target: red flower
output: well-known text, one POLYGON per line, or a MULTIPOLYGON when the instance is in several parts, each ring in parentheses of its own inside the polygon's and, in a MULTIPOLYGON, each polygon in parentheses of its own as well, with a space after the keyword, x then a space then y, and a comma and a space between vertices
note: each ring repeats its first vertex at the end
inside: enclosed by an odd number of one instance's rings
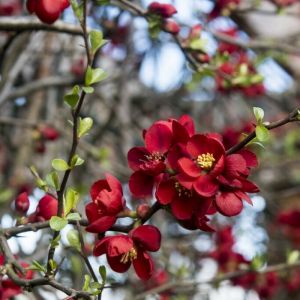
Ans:
POLYGON ((102 179, 96 182, 91 186, 90 193, 92 200, 92 202, 86 205, 86 214, 90 224, 86 229, 88 232, 99 233, 104 232, 107 230, 116 222, 118 213, 124 210, 125 202, 123 198, 123 193, 121 183, 113 176, 109 174, 106 174, 106 179, 102 179))
POLYGON ((151 225, 142 225, 131 231, 128 236, 126 235, 120 235, 105 237, 97 242, 94 249, 94 255, 98 256, 106 254, 107 259, 110 266, 115 272, 123 273, 128 270, 132 263, 139 278, 143 280, 147 280, 153 275, 153 262, 151 257, 147 251, 159 251, 161 240, 161 235, 158 229, 151 225))
POLYGON ((35 212, 31 215, 29 217, 29 222, 37 222, 41 221, 50 220, 52 216, 53 216, 57 215, 58 205, 58 201, 52 196, 48 194, 47 194, 41 198, 39 202, 35 212))
POLYGON ((26 6, 30 14, 35 13, 40 20, 45 23, 50 24, 54 23, 60 16, 61 13, 70 5, 69 0, 27 0, 26 6))
POLYGON ((163 30, 169 33, 176 35, 178 34, 180 30, 180 27, 174 20, 168 19, 163 22, 163 30))
MULTIPOLYGON (((241 48, 236 45, 224 42, 225 41, 221 41, 219 44, 218 49, 219 52, 224 53, 232 54, 232 53, 241 51, 241 48)), ((218 31, 221 33, 230 37, 234 38, 238 37, 238 29, 236 28, 228 28, 230 29, 218 31)))
POLYGON ((19 0, 2 0, 0 6, 0 16, 9 16, 18 15, 20 14, 22 10, 22 6, 19 0))
POLYGON ((15 201, 15 207, 16 211, 22 214, 26 214, 27 210, 28 211, 30 204, 27 192, 22 192, 24 193, 19 194, 15 201))
POLYGON ((190 190, 192 187, 200 196, 207 197, 211 197, 217 192, 219 185, 215 178, 222 172, 224 167, 225 151, 224 147, 220 141, 213 137, 197 134, 190 138, 187 144, 186 149, 191 158, 186 157, 179 159, 178 164, 184 176, 177 176, 178 180, 181 185, 190 190))
POLYGON ((231 11, 235 10, 238 5, 240 4, 240 0, 217 0, 213 9, 208 16, 212 19, 217 17, 221 15, 228 15, 232 12, 231 11))
POLYGON ((157 14, 164 18, 168 18, 177 13, 177 11, 175 7, 173 5, 169 4, 162 4, 158 2, 153 2, 149 5, 148 10, 149 13, 157 14))
POLYGON ((56 140, 59 136, 59 135, 58 131, 54 128, 47 126, 40 128, 40 132, 42 136, 45 140, 52 141, 56 140))

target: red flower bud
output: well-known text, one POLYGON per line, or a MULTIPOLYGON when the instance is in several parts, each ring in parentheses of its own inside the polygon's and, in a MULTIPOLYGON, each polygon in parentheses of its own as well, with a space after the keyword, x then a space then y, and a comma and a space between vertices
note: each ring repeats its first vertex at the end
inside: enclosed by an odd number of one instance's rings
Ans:
POLYGON ((157 2, 152 2, 149 6, 148 8, 148 12, 151 13, 157 14, 164 18, 168 18, 177 13, 177 11, 175 7, 173 5, 169 4, 162 4, 157 2))
POLYGON ((28 0, 26 3, 27 9, 30 14, 35 13, 40 20, 45 23, 50 24, 54 23, 60 16, 60 15, 63 11, 65 9, 69 6, 69 0, 28 0))
POLYGON ((139 205, 136 210, 137 214, 138 217, 140 218, 144 218, 147 214, 149 212, 150 206, 148 204, 144 203, 144 204, 139 205))
POLYGON ((175 35, 179 33, 180 29, 180 27, 175 21, 169 19, 165 20, 165 21, 163 25, 163 28, 165 31, 175 35))
POLYGON ((40 129, 40 133, 41 133, 43 138, 46 140, 52 141, 56 140, 59 136, 59 135, 58 131, 54 128, 50 127, 44 127, 40 129))
POLYGON ((19 194, 15 201, 15 207, 16 211, 22 214, 24 214, 28 211, 30 203, 29 200, 28 196, 26 192, 22 192, 24 193, 19 194))
POLYGON ((57 215, 58 205, 58 201, 52 196, 48 194, 45 195, 45 196, 41 198, 39 202, 35 212, 29 217, 29 222, 34 222, 43 221, 51 219, 51 217, 57 215))

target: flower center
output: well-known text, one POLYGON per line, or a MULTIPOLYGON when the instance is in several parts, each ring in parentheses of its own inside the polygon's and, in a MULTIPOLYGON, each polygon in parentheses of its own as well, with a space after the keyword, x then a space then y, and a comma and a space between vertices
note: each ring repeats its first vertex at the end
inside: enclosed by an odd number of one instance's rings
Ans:
POLYGON ((176 190, 179 197, 184 196, 189 197, 193 196, 192 195, 191 191, 181 185, 180 184, 179 182, 175 182, 175 190, 176 190))
POLYGON ((212 167, 215 161, 213 154, 209 153, 205 153, 207 154, 202 154, 197 157, 196 162, 198 166, 207 171, 209 171, 212 167))
POLYGON ((164 160, 164 156, 160 153, 158 152, 154 152, 149 155, 146 155, 146 158, 150 161, 154 161, 159 162, 164 160))
POLYGON ((127 252, 122 255, 120 262, 125 264, 129 261, 131 262, 137 258, 137 252, 135 248, 134 247, 132 248, 127 252))

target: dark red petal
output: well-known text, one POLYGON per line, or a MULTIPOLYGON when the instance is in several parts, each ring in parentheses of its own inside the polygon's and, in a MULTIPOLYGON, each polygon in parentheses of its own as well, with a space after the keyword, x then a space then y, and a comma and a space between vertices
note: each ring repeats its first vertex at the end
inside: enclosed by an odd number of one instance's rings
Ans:
POLYGON ((121 262, 122 256, 121 254, 120 256, 116 256, 112 257, 111 256, 107 256, 107 260, 112 270, 119 273, 123 273, 127 271, 130 268, 131 264, 130 259, 127 263, 123 263, 121 262))
POLYGON ((100 207, 107 214, 111 215, 115 215, 122 211, 123 209, 124 203, 122 194, 117 190, 114 190, 110 192, 106 191, 108 190, 104 190, 99 193, 99 194, 97 198, 97 202, 100 207))
POLYGON ((194 123, 192 119, 189 115, 183 115, 179 118, 178 122, 184 126, 185 127, 189 134, 189 136, 191 136, 195 134, 195 128, 194 123))
POLYGON ((91 223, 95 221, 100 217, 101 217, 101 214, 99 214, 99 209, 97 205, 93 202, 91 202, 87 204, 85 208, 86 215, 89 221, 89 223, 91 223))
POLYGON ((192 216, 193 212, 195 209, 197 203, 196 203, 195 199, 186 197, 185 198, 181 197, 176 197, 172 203, 171 204, 171 208, 172 212, 176 219, 183 220, 190 219, 192 216))
POLYGON ((238 154, 234 154, 226 156, 225 166, 226 164, 225 176, 231 178, 240 176, 241 174, 246 175, 248 174, 248 170, 247 167, 246 162, 242 155, 238 154))
POLYGON ((223 139, 222 135, 221 135, 218 133, 214 133, 216 132, 212 133, 206 134, 207 137, 216 139, 218 141, 222 143, 223 143, 223 139))
POLYGON ((177 143, 187 143, 187 142, 189 138, 189 134, 186 128, 178 122, 175 120, 173 120, 172 125, 173 134, 174 138, 174 142, 177 143))
POLYGON ((130 149, 127 156, 129 168, 130 168, 134 171, 138 171, 140 169, 140 165, 144 163, 147 159, 146 156, 150 155, 150 152, 144 147, 135 147, 131 149, 130 149))
POLYGON ((106 231, 111 228, 114 223, 115 223, 117 219, 116 216, 103 216, 86 227, 86 231, 88 232, 95 233, 102 233, 106 231))
POLYGON ((259 188, 253 183, 252 182, 245 179, 243 179, 242 181, 241 179, 242 186, 242 190, 245 192, 251 193, 255 193, 259 192, 259 188))
POLYGON ((215 177, 216 177, 223 172, 225 165, 225 157, 226 156, 222 155, 214 166, 212 170, 209 172, 210 176, 215 177))
POLYGON ((188 158, 184 157, 178 160, 178 165, 181 171, 187 175, 191 177, 198 178, 196 177, 200 176, 200 170, 196 164, 195 162, 188 158))
POLYGON ((133 240, 129 237, 125 235, 118 235, 111 237, 112 238, 108 241, 107 248, 107 255, 111 257, 116 256, 118 256, 128 252, 133 248, 134 244, 133 245, 133 240))
POLYGON ((107 246, 110 239, 114 237, 105 237, 98 241, 97 241, 93 250, 93 255, 96 256, 100 256, 106 253, 107 251, 107 246))
POLYGON ((170 203, 175 198, 176 194, 175 185, 175 181, 172 179, 168 179, 170 180, 162 180, 159 184, 156 190, 156 197, 160 204, 161 203, 162 205, 166 205, 170 203))
POLYGON ((244 200, 251 205, 253 205, 253 203, 250 197, 245 193, 239 190, 234 192, 238 198, 239 197, 242 200, 244 200))
POLYGON ((151 152, 151 153, 156 152, 163 154, 164 153, 168 151, 172 141, 172 132, 169 127, 163 124, 157 123, 156 123, 150 127, 147 131, 145 135, 145 143, 147 150, 151 152))
POLYGON ((212 197, 218 190, 219 186, 217 182, 211 176, 207 175, 202 175, 204 176, 200 176, 193 184, 193 187, 197 193, 199 195, 205 197, 212 197))
POLYGON ((147 280, 151 277, 153 273, 154 267, 153 261, 150 255, 146 252, 142 251, 138 251, 138 254, 137 259, 133 260, 133 265, 135 270, 138 277, 143 280, 147 280))
POLYGON ((132 174, 129 180, 129 187, 131 192, 135 197, 139 198, 148 197, 152 195, 153 188, 154 182, 154 177, 148 175, 141 171, 137 171, 132 174))
POLYGON ((201 230, 207 232, 214 232, 215 230, 206 223, 210 220, 205 216, 203 217, 198 217, 196 221, 197 227, 201 230))
POLYGON ((134 243, 138 245, 144 249, 150 251, 158 251, 160 247, 161 241, 161 234, 159 230, 154 226, 150 225, 142 225, 133 230, 130 234, 130 235, 134 241, 134 243))
POLYGON ((48 24, 52 24, 54 22, 59 18, 61 11, 61 6, 59 2, 60 1, 46 0, 40 0, 36 2, 35 12, 41 21, 42 21, 48 24))
POLYGON ((184 174, 180 174, 176 175, 176 178, 181 185, 187 189, 190 190, 192 189, 193 183, 195 180, 195 178, 190 177, 184 174))
POLYGON ((94 183, 93 184, 90 189, 90 193, 92 200, 96 200, 97 197, 100 192, 105 189, 108 190, 110 190, 110 188, 106 179, 102 179, 100 180, 99 180, 94 183))
POLYGON ((222 214, 226 216, 233 216, 237 215, 242 211, 243 207, 242 201, 233 193, 229 192, 223 192, 217 195, 216 196, 216 204, 218 211, 222 214))
POLYGON ((193 136, 192 136, 187 144, 187 150, 190 155, 194 158, 197 158, 199 155, 208 153, 213 154, 214 158, 217 160, 223 155, 224 155, 225 151, 224 147, 221 142, 214 138, 210 138, 204 135, 198 134, 193 136))
POLYGON ((241 150, 237 153, 241 155, 242 155, 246 162, 247 166, 247 167, 251 168, 253 167, 257 167, 258 165, 258 161, 256 155, 252 152, 248 150, 244 149, 241 150))
POLYGON ((38 1, 34 0, 27 0, 26 5, 27 9, 30 14, 34 13, 36 10, 36 2, 38 1))
POLYGON ((184 157, 183 149, 178 144, 174 146, 173 146, 168 153, 167 158, 167 168, 169 168, 174 171, 177 171, 179 167, 178 166, 178 160, 183 157, 184 157))
POLYGON ((120 191, 121 194, 123 194, 122 190, 122 186, 120 182, 117 178, 112 175, 108 173, 106 173, 105 176, 108 184, 110 188, 110 190, 116 190, 120 191))

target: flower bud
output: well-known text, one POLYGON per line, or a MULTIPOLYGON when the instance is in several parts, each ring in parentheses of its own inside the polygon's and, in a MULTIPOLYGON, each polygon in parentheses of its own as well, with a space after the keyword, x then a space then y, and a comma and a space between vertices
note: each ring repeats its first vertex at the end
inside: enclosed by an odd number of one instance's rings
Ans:
POLYGON ((150 207, 148 204, 144 203, 145 204, 140 204, 137 208, 136 210, 137 214, 137 215, 139 218, 143 218, 148 214, 150 207))
POLYGON ((28 211, 30 204, 28 196, 26 192, 22 192, 24 193, 19 194, 15 201, 15 207, 16 211, 22 214, 24 214, 28 211))
POLYGON ((177 12, 176 8, 173 5, 169 4, 162 4, 157 2, 153 2, 149 5, 148 10, 149 13, 157 14, 164 18, 168 18, 170 17, 177 12))
POLYGON ((165 30, 165 31, 175 35, 179 33, 180 29, 180 26, 174 21, 170 19, 168 19, 164 21, 163 26, 163 30, 165 30))
POLYGON ((45 140, 52 141, 56 140, 59 136, 59 135, 58 131, 54 128, 50 127, 44 127, 40 129, 40 132, 42 136, 45 140))

